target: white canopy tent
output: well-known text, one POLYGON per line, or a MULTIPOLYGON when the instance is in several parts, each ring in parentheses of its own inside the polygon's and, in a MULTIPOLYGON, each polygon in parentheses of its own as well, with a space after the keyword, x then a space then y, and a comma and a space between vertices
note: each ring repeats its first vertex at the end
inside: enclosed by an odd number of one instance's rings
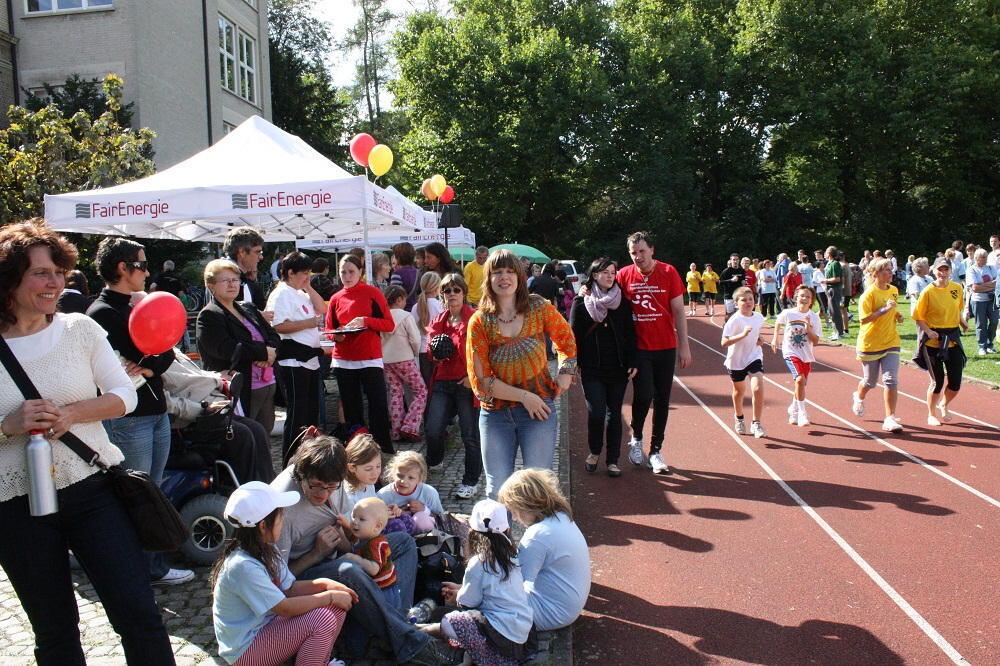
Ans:
MULTIPOLYGON (((445 229, 428 229, 423 231, 396 233, 391 231, 387 234, 380 231, 370 233, 368 237, 368 247, 375 249, 388 249, 399 242, 409 242, 415 247, 422 247, 433 242, 445 243, 445 229)), ((296 247, 300 249, 321 250, 331 252, 341 252, 364 245, 364 238, 362 234, 357 234, 353 237, 346 235, 328 239, 302 240, 296 241, 296 247)), ((464 226, 448 229, 448 245, 452 247, 459 247, 476 248, 476 234, 464 226)))
POLYGON ((120 235, 195 241, 221 241, 232 227, 250 225, 263 231, 266 241, 331 240, 343 235, 365 238, 368 234, 414 232, 436 227, 436 216, 395 192, 389 192, 368 181, 365 176, 352 176, 297 137, 287 133, 257 115, 253 116, 212 146, 170 168, 143 179, 107 188, 45 196, 45 218, 56 231, 120 235))

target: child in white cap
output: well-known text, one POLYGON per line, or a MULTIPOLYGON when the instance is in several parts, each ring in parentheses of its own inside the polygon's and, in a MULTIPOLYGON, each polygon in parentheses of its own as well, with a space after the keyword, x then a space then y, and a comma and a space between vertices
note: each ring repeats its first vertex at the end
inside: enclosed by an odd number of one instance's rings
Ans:
POLYGON ((462 609, 445 614, 440 623, 422 627, 427 633, 448 639, 462 647, 476 664, 517 664, 525 661, 537 650, 532 614, 516 557, 517 551, 509 536, 509 522, 506 508, 494 500, 486 499, 475 504, 469 521, 470 529, 466 549, 471 553, 461 586, 448 582, 441 584, 445 602, 457 604, 462 609))
POLYGON ((211 572, 210 582, 213 588, 213 621, 220 655, 228 664, 263 666, 279 665, 297 653, 296 666, 328 666, 334 642, 343 624, 346 612, 357 599, 357 595, 347 587, 328 579, 297 582, 275 546, 281 530, 284 508, 299 502, 299 493, 278 491, 263 482, 253 481, 236 488, 227 503, 224 515, 236 528, 211 572))

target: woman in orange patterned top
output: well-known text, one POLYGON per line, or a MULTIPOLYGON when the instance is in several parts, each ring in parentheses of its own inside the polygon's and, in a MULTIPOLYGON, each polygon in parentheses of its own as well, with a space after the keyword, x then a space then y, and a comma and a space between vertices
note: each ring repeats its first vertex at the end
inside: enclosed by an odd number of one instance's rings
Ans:
POLYGON ((498 250, 490 255, 484 266, 485 284, 478 310, 468 322, 467 365, 472 388, 482 403, 480 414, 480 435, 488 497, 495 499, 500 486, 513 473, 515 457, 520 447, 525 468, 552 468, 558 424, 554 404, 555 397, 569 388, 576 373, 576 346, 571 328, 555 307, 543 298, 528 294, 525 274, 518 257, 506 250, 498 250), (550 373, 546 353, 546 336, 550 337, 558 355, 558 373, 554 379, 550 373))

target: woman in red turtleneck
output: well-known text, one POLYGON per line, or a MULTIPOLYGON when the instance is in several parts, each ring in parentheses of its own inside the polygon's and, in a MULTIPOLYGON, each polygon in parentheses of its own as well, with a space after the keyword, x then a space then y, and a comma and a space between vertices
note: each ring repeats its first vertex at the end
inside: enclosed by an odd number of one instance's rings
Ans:
POLYGON ((339 273, 343 286, 330 300, 326 318, 327 329, 352 328, 367 328, 363 332, 334 335, 335 346, 333 354, 333 361, 347 426, 365 425, 363 409, 363 394, 368 400, 368 426, 372 435, 385 453, 394 453, 390 435, 390 417, 388 407, 380 333, 393 331, 395 324, 384 296, 379 289, 361 282, 362 262, 356 257, 348 254, 341 259, 339 273))

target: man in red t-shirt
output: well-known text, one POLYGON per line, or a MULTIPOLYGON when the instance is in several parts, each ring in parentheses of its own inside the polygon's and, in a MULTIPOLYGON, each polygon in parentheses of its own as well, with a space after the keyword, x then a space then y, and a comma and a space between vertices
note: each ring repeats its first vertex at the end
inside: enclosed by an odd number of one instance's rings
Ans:
POLYGON ((633 380, 632 431, 628 457, 633 464, 642 465, 644 457, 642 439, 644 424, 651 402, 653 406, 653 420, 648 465, 656 473, 669 473, 669 469, 662 457, 661 451, 669 410, 670 397, 675 365, 678 355, 681 368, 686 368, 691 361, 683 299, 684 284, 678 272, 672 265, 653 259, 654 244, 649 232, 635 232, 628 237, 627 246, 634 265, 623 267, 617 274, 618 282, 625 295, 631 302, 637 340, 637 373, 633 380))

